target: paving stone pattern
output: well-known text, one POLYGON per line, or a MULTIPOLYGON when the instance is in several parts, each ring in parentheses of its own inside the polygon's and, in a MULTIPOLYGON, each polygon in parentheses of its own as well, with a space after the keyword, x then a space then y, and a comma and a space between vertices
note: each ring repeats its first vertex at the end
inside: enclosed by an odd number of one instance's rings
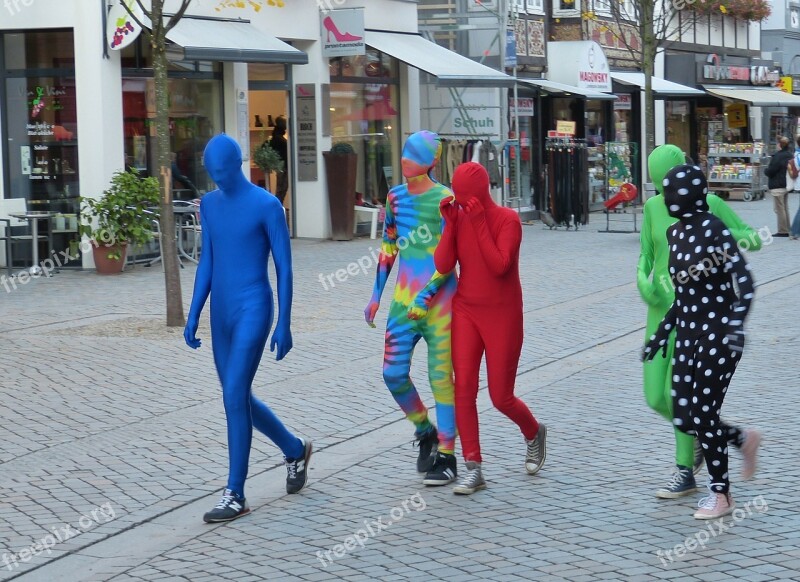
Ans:
MULTIPOLYGON (((401 417, 381 378, 383 329, 390 299, 388 287, 375 330, 364 325, 362 312, 371 292, 374 264, 332 287, 326 276, 370 260, 378 241, 294 241, 295 300, 292 353, 280 364, 266 353, 253 388, 294 430, 313 439, 316 449, 309 488, 297 497, 283 494, 284 471, 279 450, 255 435, 247 494, 254 513, 228 525, 206 526, 200 516, 215 503, 226 476, 225 423, 206 316, 200 330, 204 346, 196 352, 183 345, 182 331, 163 328, 163 275, 159 268, 136 268, 114 278, 69 271, 0 293, 0 557, 15 555, 70 523, 78 534, 11 568, 0 562, 0 580, 419 580, 730 580, 800 579, 798 430, 800 242, 780 238, 749 256, 759 288, 748 324, 748 345, 723 410, 730 421, 763 429, 765 442, 756 479, 739 483, 740 457, 732 453, 733 493, 743 512, 710 529, 690 516, 700 494, 674 501, 656 500, 653 492, 669 478, 673 456, 672 428, 644 405, 639 358, 645 310, 634 285, 639 236, 598 232, 605 220, 592 214, 592 224, 579 231, 549 231, 538 222, 525 227, 521 266, 525 296, 525 336, 517 392, 549 428, 548 461, 540 474, 530 478, 523 469, 524 442, 515 426, 491 408, 483 377, 479 403, 488 489, 470 497, 454 496, 449 488, 425 488, 414 470, 413 428, 401 417), (704 544, 676 557, 676 544, 708 535, 704 544), (337 554, 336 547, 363 530, 364 542, 337 554), (391 525, 371 535, 365 525, 380 518, 391 525)), ((731 205, 753 226, 775 229, 770 199, 731 205)), ((424 343, 419 345, 412 374, 427 403, 432 401, 426 380, 424 343)), ((194 268, 182 272, 185 304, 189 304, 194 268)))

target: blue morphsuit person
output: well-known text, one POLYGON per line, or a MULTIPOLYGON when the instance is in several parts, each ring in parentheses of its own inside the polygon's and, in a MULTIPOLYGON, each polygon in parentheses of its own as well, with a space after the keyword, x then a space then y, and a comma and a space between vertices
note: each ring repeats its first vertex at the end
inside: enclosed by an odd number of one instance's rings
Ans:
POLYGON ((211 294, 211 327, 214 361, 222 387, 227 423, 229 459, 229 477, 227 487, 218 505, 203 517, 206 522, 228 521, 250 512, 244 494, 244 484, 247 474, 253 427, 263 433, 279 447, 287 459, 287 493, 297 493, 305 486, 312 443, 292 435, 266 404, 252 396, 252 383, 260 362, 273 321, 274 311, 273 293, 268 276, 268 258, 272 252, 278 280, 279 316, 270 346, 271 351, 277 351, 277 360, 283 359, 293 346, 290 326, 293 282, 290 240, 283 207, 276 197, 249 182, 242 171, 242 152, 237 142, 223 133, 210 140, 204 152, 204 167, 219 188, 203 197, 200 207, 203 248, 196 276, 192 302, 184 334, 186 344, 195 349, 202 345, 196 336, 200 315, 207 299, 211 294))

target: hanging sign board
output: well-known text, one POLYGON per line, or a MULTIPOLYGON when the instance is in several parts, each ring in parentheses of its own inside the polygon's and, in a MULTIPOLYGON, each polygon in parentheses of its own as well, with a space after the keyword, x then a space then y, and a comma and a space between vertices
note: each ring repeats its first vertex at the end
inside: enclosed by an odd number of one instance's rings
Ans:
POLYGON ((741 128, 747 126, 747 108, 745 104, 737 103, 728 105, 726 108, 727 122, 729 128, 741 128))
POLYGON ((509 101, 510 114, 513 116, 515 113, 521 117, 532 117, 534 114, 534 98, 521 98, 517 98, 516 109, 514 105, 514 100, 512 97, 509 101))
POLYGON ((108 45, 113 50, 121 50, 133 43, 141 33, 142 29, 126 10, 126 6, 136 17, 141 23, 144 19, 144 15, 136 0, 115 0, 108 15, 106 34, 108 45))
POLYGON ((324 57, 330 57, 360 55, 364 55, 366 51, 364 38, 365 32, 364 9, 359 7, 352 9, 345 9, 324 11, 320 11, 321 21, 322 53, 324 57))
POLYGON ((572 121, 557 120, 556 127, 556 132, 560 134, 570 135, 571 136, 575 134, 576 122, 572 121))

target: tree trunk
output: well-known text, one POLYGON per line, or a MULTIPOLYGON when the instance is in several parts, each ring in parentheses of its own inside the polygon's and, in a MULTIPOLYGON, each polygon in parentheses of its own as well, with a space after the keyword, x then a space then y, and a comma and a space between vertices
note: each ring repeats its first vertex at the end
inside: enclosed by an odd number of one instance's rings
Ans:
POLYGON ((161 182, 162 198, 160 206, 160 220, 162 255, 165 279, 167 326, 176 327, 185 325, 180 274, 180 265, 177 254, 171 176, 168 80, 165 29, 162 15, 164 0, 152 0, 152 42, 156 111, 157 158, 159 167, 159 178, 161 182))
POLYGON ((645 79, 645 109, 644 113, 645 123, 645 143, 641 153, 645 161, 655 147, 655 115, 654 98, 652 88, 652 78, 655 67, 655 59, 659 42, 654 29, 654 2, 641 1, 641 17, 640 28, 642 43, 642 68, 645 79))

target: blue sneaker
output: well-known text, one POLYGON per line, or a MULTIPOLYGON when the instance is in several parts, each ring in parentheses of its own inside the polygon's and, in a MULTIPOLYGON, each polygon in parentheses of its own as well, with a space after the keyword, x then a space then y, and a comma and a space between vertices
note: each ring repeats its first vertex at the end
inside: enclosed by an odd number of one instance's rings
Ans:
POLYGON ((696 492, 698 488, 691 468, 683 467, 678 466, 671 479, 667 485, 656 492, 656 497, 663 499, 673 499, 685 496, 696 492))

